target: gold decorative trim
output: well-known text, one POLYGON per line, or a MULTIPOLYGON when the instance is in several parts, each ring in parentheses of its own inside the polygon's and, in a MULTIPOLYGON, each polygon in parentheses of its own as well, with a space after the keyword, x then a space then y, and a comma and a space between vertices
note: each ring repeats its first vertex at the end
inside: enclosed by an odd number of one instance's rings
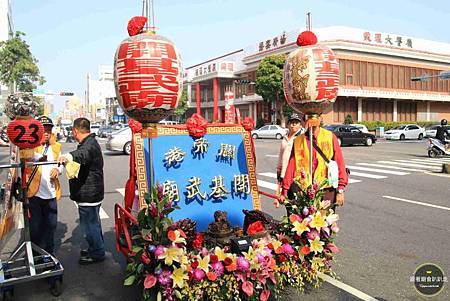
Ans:
MULTIPOLYGON (((207 134, 239 134, 247 132, 243 127, 239 125, 234 126, 212 125, 207 126, 207 134)), ((157 136, 185 135, 189 135, 188 129, 182 128, 168 127, 162 126, 157 126, 157 136)), ((142 132, 143 138, 152 138, 154 134, 152 131, 148 131, 145 127, 142 132)))
POLYGON ((255 159, 253 155, 253 141, 250 132, 245 131, 242 133, 246 159, 248 168, 248 172, 249 178, 252 197, 253 207, 255 209, 261 210, 261 206, 258 189, 256 175, 256 164, 255 159))
POLYGON ((144 139, 140 133, 136 133, 134 136, 135 156, 135 163, 137 183, 139 198, 139 209, 144 208, 146 204, 144 198, 144 194, 149 191, 147 180, 146 165, 145 158, 144 139))

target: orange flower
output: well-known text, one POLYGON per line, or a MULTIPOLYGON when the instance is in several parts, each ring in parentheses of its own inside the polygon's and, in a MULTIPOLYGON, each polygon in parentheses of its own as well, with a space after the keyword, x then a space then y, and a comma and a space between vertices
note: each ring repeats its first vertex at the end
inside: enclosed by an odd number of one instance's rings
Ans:
POLYGON ((217 280, 217 275, 213 272, 209 272, 205 275, 207 275, 207 277, 210 281, 214 281, 217 280))
POLYGON ((229 265, 225 266, 225 267, 228 272, 232 272, 236 270, 237 266, 236 267, 236 263, 232 263, 229 265))
POLYGON ((305 246, 301 248, 300 252, 304 255, 308 255, 310 252, 310 248, 307 246, 305 246))
POLYGON ((291 214, 289 217, 290 222, 292 223, 296 221, 301 222, 301 220, 302 220, 300 216, 296 214, 291 214))

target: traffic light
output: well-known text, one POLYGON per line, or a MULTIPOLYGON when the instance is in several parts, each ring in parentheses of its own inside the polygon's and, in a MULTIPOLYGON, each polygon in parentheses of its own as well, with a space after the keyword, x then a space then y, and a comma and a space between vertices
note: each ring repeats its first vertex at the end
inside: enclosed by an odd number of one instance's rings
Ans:
POLYGON ((240 79, 233 81, 236 82, 234 83, 238 85, 243 84, 249 84, 253 83, 252 81, 245 79, 240 79))
POLYGON ((75 94, 72 92, 60 92, 60 94, 58 95, 63 96, 72 96, 75 94))

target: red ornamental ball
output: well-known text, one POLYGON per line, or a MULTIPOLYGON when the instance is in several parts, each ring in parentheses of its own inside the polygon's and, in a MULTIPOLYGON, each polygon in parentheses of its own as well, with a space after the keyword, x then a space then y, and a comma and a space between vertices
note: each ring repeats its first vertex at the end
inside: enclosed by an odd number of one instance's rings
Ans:
POLYGON ((283 81, 284 92, 286 100, 291 107, 297 111, 306 114, 320 114, 328 111, 337 97, 339 82, 339 64, 333 51, 327 47, 315 45, 311 46, 302 47, 290 53, 285 63, 283 81))
POLYGON ((43 125, 37 120, 29 116, 25 117, 19 117, 19 116, 9 123, 7 129, 7 134, 10 142, 17 146, 21 149, 32 149, 40 145, 43 137, 44 129, 43 125))
POLYGON ((317 44, 317 38, 315 34, 313 32, 309 31, 305 31, 300 34, 299 35, 296 42, 298 46, 302 47, 304 46, 308 46, 317 44))
POLYGON ((180 56, 174 44, 169 40, 162 36, 149 33, 142 33, 125 39, 119 46, 115 54, 114 69, 115 85, 117 97, 120 105, 129 117, 143 123, 156 123, 165 118, 171 115, 174 110, 177 106, 181 97, 182 89, 182 64, 180 56))

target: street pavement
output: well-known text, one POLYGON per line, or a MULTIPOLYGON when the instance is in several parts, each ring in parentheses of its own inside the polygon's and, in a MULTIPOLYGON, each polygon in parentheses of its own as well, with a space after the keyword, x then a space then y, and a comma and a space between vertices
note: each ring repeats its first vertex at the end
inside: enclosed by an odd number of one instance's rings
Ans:
MULTIPOLYGON (((448 283, 441 294, 432 298, 421 297, 415 290, 410 278, 419 265, 430 262, 439 265, 448 277, 450 273, 450 238, 448 229, 450 224, 450 177, 439 173, 443 163, 450 163, 450 157, 431 159, 426 156, 426 141, 387 141, 381 140, 371 147, 359 146, 344 147, 343 151, 347 166, 351 169, 350 182, 345 194, 346 199, 345 206, 338 209, 340 230, 336 242, 341 251, 336 257, 334 268, 340 281, 331 283, 325 282, 319 290, 308 290, 303 296, 291 291, 283 295, 283 300, 372 300, 450 300, 448 283)), ((105 262, 89 266, 78 266, 79 250, 84 244, 78 224, 78 213, 75 205, 68 197, 68 182, 63 178, 63 197, 59 204, 59 218, 57 234, 57 256, 65 267, 62 297, 55 298, 50 295, 45 281, 41 280, 15 286, 15 300, 140 300, 141 288, 122 286, 126 263, 123 256, 115 251, 114 203, 122 203, 124 185, 128 176, 129 156, 105 151, 105 199, 102 206, 101 218, 107 250, 107 258, 105 262)), ((258 189, 274 194, 276 187, 275 170, 280 142, 276 140, 256 140, 258 189)), ((272 199, 262 197, 263 210, 279 218, 284 210, 274 208, 272 199)), ((2 252, 1 256, 4 260, 13 247, 12 241, 2 252)), ((76 147, 76 143, 63 143, 63 151, 68 151, 76 147)), ((0 160, 6 160, 7 148, 0 148, 0 160)), ((104 140, 99 141, 104 149, 104 140)))

